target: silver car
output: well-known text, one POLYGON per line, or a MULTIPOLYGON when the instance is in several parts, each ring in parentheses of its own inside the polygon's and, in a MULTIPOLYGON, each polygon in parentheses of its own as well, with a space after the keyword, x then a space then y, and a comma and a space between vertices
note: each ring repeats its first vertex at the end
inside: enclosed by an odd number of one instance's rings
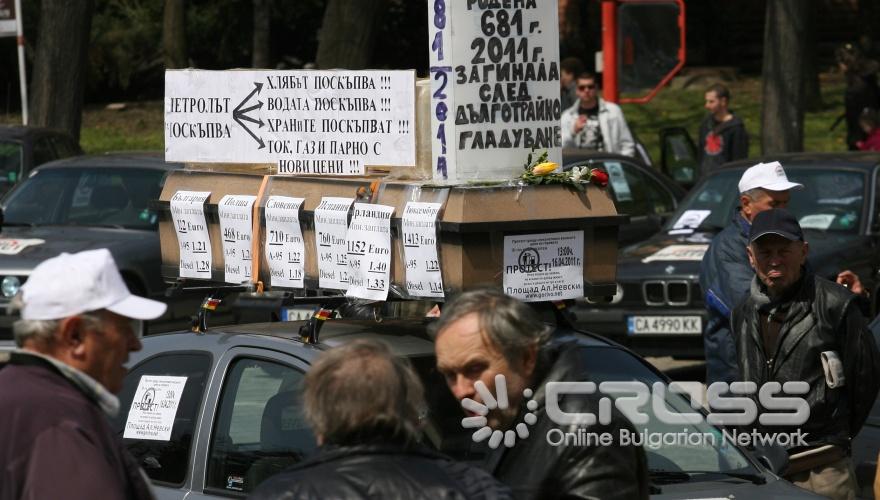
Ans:
MULTIPOLYGON (((306 458, 317 446, 301 411, 300 388, 305 373, 320 351, 356 339, 371 338, 386 341, 397 355, 409 358, 424 382, 430 409, 424 436, 429 445, 457 459, 481 465, 486 457, 485 443, 473 444, 470 431, 461 428, 462 411, 436 370, 432 343, 426 333, 426 323, 418 320, 372 321, 328 320, 317 343, 304 342, 299 331, 304 322, 283 322, 217 327, 205 334, 185 333, 161 334, 145 338, 143 350, 132 355, 120 399, 122 411, 113 424, 152 480, 158 499, 190 499, 243 497, 270 476, 306 458), (142 410, 169 400, 177 400, 177 412, 164 420, 150 420, 142 410)), ((674 446, 646 449, 654 499, 709 497, 788 499, 816 497, 785 482, 745 450, 728 443, 718 445, 674 446)), ((632 351, 593 335, 557 327, 554 341, 574 341, 590 368, 589 378, 597 383, 608 380, 640 381, 647 384, 669 380, 632 351)), ((691 412, 689 402, 673 392, 667 396, 667 405, 680 412, 691 412)), ((638 431, 665 431, 654 417, 638 431)), ((703 423, 692 427, 695 432, 719 432, 703 423)))

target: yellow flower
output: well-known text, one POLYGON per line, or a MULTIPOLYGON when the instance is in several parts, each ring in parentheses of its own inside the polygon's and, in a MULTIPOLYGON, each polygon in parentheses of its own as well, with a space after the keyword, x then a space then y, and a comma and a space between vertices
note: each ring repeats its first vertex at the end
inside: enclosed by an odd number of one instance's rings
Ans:
POLYGON ((543 176, 551 173, 558 168, 558 164, 551 162, 545 162, 537 165, 533 167, 532 172, 535 175, 543 176))

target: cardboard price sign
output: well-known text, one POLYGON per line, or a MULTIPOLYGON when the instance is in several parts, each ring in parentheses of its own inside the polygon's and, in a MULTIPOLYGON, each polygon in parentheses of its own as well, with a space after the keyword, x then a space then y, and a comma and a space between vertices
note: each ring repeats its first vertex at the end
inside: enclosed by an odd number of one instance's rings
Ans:
POLYGON ((559 53, 557 0, 466 0, 429 0, 429 33, 433 170, 435 180, 504 179, 518 175, 529 152, 533 149, 549 151, 549 161, 561 162, 559 53))

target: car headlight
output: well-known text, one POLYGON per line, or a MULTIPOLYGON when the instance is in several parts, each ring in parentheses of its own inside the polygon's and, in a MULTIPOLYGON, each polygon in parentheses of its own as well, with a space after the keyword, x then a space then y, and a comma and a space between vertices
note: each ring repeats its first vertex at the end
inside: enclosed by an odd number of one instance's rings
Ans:
POLYGON ((15 276, 5 276, 0 283, 0 291, 5 298, 11 298, 15 296, 19 291, 21 286, 21 282, 19 278, 15 276))

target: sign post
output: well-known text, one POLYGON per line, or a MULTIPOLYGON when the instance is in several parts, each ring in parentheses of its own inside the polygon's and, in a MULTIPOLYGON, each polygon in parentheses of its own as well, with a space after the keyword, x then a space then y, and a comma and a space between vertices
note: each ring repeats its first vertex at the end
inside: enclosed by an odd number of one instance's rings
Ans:
POLYGON ((21 4, 20 0, 0 0, 0 37, 11 36, 16 36, 17 46, 22 114, 22 124, 27 125, 29 120, 28 113, 28 104, 24 47, 24 41, 21 4))

